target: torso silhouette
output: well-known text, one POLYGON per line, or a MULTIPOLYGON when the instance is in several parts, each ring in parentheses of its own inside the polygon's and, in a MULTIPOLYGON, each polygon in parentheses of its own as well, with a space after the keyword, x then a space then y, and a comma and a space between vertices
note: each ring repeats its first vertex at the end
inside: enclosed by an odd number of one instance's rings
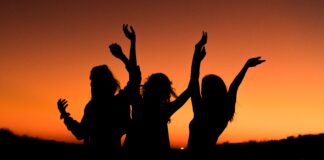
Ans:
POLYGON ((125 144, 130 151, 131 156, 139 157, 143 157, 151 155, 154 157, 159 157, 163 155, 166 155, 170 148, 169 136, 168 131, 168 127, 167 125, 170 117, 166 110, 161 109, 163 108, 166 109, 170 106, 164 105, 166 106, 161 106, 161 104, 157 104, 153 102, 144 102, 138 109, 136 112, 140 114, 138 117, 133 117, 131 128, 130 132, 126 136, 125 144))
MULTIPOLYGON (((216 114, 206 110, 206 104, 202 103, 201 106, 197 107, 194 114, 194 118, 192 120, 189 125, 190 134, 189 135, 188 148, 194 150, 199 151, 203 151, 213 149, 219 137, 225 129, 227 125, 229 120, 227 116, 225 116, 229 113, 223 112, 218 113, 220 114, 216 114)), ((217 105, 213 107, 217 108, 217 105)))
POLYGON ((123 122, 126 115, 123 110, 127 110, 129 108, 129 104, 126 100, 120 93, 115 97, 107 97, 107 100, 91 100, 86 106, 84 111, 84 115, 82 119, 81 124, 85 129, 86 134, 88 137, 85 141, 85 143, 92 144, 103 144, 115 146, 120 146, 120 138, 123 131, 127 124, 127 122, 123 122))
POLYGON ((205 152, 207 155, 211 155, 214 151, 217 141, 219 137, 225 129, 228 123, 228 122, 232 120, 235 112, 236 98, 238 89, 249 67, 253 67, 259 64, 264 62, 264 60, 260 60, 261 56, 249 59, 235 78, 231 84, 228 90, 223 80, 219 76, 212 74, 205 76, 202 80, 201 94, 200 95, 199 80, 198 82, 199 74, 199 66, 194 67, 193 71, 195 72, 195 78, 192 82, 193 85, 191 94, 194 117, 190 124, 190 131, 188 143, 188 149, 193 153, 205 152))
POLYGON ((178 97, 172 102, 169 101, 172 92, 171 87, 171 83, 168 78, 164 75, 160 73, 157 73, 150 76, 149 80, 144 84, 144 88, 143 97, 137 92, 138 97, 137 103, 132 104, 132 117, 131 128, 126 136, 125 145, 126 149, 129 153, 129 157, 143 158, 158 159, 165 159, 169 155, 170 149, 170 145, 168 129, 168 123, 172 115, 188 100, 190 96, 190 91, 186 90, 178 97), (151 79, 157 78, 157 81, 150 81, 151 79))
POLYGON ((84 115, 80 123, 80 125, 74 120, 70 117, 65 119, 65 123, 70 131, 79 139, 84 139, 84 144, 98 144, 102 145, 111 146, 110 148, 121 147, 120 138, 125 131, 126 127, 128 127, 129 119, 129 103, 125 95, 121 91, 121 93, 113 97, 107 97, 107 99, 97 100, 90 100, 86 106, 84 111, 84 115))

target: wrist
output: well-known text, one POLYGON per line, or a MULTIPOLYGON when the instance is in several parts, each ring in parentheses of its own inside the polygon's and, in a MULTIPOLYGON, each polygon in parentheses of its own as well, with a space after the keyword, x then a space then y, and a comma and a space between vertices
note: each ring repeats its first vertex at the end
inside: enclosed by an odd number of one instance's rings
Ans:
POLYGON ((70 113, 64 112, 65 113, 61 113, 60 118, 60 119, 64 119, 70 116, 70 113))

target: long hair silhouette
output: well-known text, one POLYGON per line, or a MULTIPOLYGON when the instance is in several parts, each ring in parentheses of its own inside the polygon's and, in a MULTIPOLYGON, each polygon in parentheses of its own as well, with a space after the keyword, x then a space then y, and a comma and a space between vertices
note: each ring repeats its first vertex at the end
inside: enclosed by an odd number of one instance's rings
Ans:
POLYGON ((150 75, 147 80, 145 84, 143 86, 142 91, 143 99, 149 99, 158 101, 162 103, 166 103, 170 102, 171 95, 172 96, 175 98, 177 98, 177 96, 173 88, 172 87, 172 83, 166 75, 162 73, 155 73, 151 75, 150 75))
POLYGON ((111 96, 115 94, 120 88, 118 80, 114 77, 112 73, 108 68, 108 66, 104 65, 100 65, 92 68, 90 75, 91 85, 91 93, 92 99, 95 99, 106 98, 106 96, 111 96))
POLYGON ((114 148, 116 147, 120 148, 120 137, 124 134, 127 127, 129 126, 130 120, 129 114, 130 112, 129 106, 130 104, 128 95, 127 90, 119 90, 119 83, 114 77, 112 73, 106 65, 100 65, 92 68, 90 77, 91 81, 91 98, 85 108, 83 117, 80 123, 73 119, 65 110, 68 105, 66 99, 59 99, 58 104, 59 111, 61 112, 61 117, 68 128, 76 137, 77 139, 81 140, 83 139, 85 144, 100 144, 113 145, 110 147, 114 148))
POLYGON ((200 64, 206 54, 206 51, 204 46, 207 42, 207 33, 203 33, 201 40, 196 45, 193 60, 191 74, 191 97, 194 116, 189 125, 189 129, 188 150, 192 159, 197 159, 202 158, 213 159, 212 153, 218 139, 228 125, 228 122, 232 120, 235 112, 235 107, 237 92, 240 85, 248 69, 264 62, 266 60, 260 60, 261 57, 250 58, 239 73, 235 78, 228 89, 222 78, 214 74, 207 75, 202 79, 201 92, 200 94, 199 79, 200 64))
MULTIPOLYGON (((129 73, 129 80, 126 86, 122 89, 120 89, 119 83, 110 70, 107 65, 101 65, 93 67, 90 73, 91 87, 91 98, 84 110, 84 114, 82 118, 81 122, 74 120, 66 110, 67 105, 67 100, 63 99, 59 99, 57 103, 61 115, 61 119, 64 119, 64 122, 67 127, 77 139, 84 140, 84 144, 90 144, 101 148, 97 153, 100 151, 100 155, 106 155, 112 157, 121 157, 122 150, 121 137, 128 131, 131 120, 130 111, 130 106, 136 87, 139 80, 134 78, 136 69, 136 64, 134 65, 131 60, 132 58, 134 61, 134 44, 131 47, 130 60, 124 55, 119 45, 113 44, 109 46, 113 55, 125 63, 125 67, 129 73)), ((124 30, 125 32, 125 26, 123 26, 124 30)))
POLYGON ((164 159, 168 157, 171 149, 170 144, 168 129, 167 125, 171 117, 189 98, 189 89, 185 90, 179 97, 177 97, 172 87, 172 83, 166 75, 162 73, 155 73, 150 75, 147 80, 144 84, 142 90, 142 95, 138 96, 139 98, 138 103, 133 106, 132 118, 131 128, 126 137, 125 144, 128 150, 131 157, 142 158, 160 159, 164 159), (173 96, 177 99, 171 102, 170 98, 173 96))
MULTIPOLYGON (((124 145, 129 158, 136 159, 164 159, 168 156, 171 149, 168 130, 168 124, 172 115, 190 98, 189 86, 178 98, 174 91, 171 80, 163 73, 154 73, 148 77, 141 89, 140 83, 137 83, 137 89, 134 90, 134 95, 131 103, 132 105, 132 120, 130 129, 126 136, 124 145), (175 97, 175 101, 171 101, 171 97, 175 97)), ((135 70, 136 79, 141 79, 141 74, 138 66, 135 70)))
MULTIPOLYGON (((226 115, 231 112, 227 110, 229 109, 227 106, 228 100, 227 89, 226 85, 223 80, 223 79, 218 76, 213 74, 210 74, 202 78, 202 87, 201 93, 204 104, 209 104, 205 106, 206 108, 206 114, 211 113, 214 115, 209 117, 212 118, 219 118, 224 117, 222 118, 228 117, 225 119, 232 119, 233 115, 226 115)), ((211 123, 214 122, 211 119, 211 123)))

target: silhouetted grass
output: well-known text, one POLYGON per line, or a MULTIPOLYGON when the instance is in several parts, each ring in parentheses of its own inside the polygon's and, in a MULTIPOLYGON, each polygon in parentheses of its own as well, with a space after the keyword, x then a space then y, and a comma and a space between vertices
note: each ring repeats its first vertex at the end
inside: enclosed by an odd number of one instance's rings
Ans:
POLYGON ((68 146, 74 145, 78 145, 76 144, 67 143, 63 142, 59 142, 54 140, 46 140, 33 137, 30 137, 26 135, 20 136, 18 136, 11 132, 10 130, 6 129, 0 129, 0 145, 34 145, 32 146, 39 145, 43 145, 41 146, 48 145, 58 145, 56 146, 62 145, 60 146, 66 145, 70 145, 68 146))
MULTIPOLYGON (((221 160, 234 159, 288 159, 297 160, 320 159, 324 159, 324 134, 318 134, 316 135, 300 135, 296 137, 291 136, 284 139, 260 142, 252 141, 244 143, 225 143, 217 145, 214 153, 216 158, 221 160)), ((62 157, 69 158, 79 158, 92 157, 90 150, 81 144, 75 144, 62 142, 58 142, 53 140, 46 140, 25 136, 18 136, 6 129, 0 129, 0 140, 1 154, 14 158, 16 156, 32 157, 34 158, 38 156, 40 158, 44 155, 49 155, 53 158, 58 158, 62 157)), ((173 149, 170 159, 179 160, 185 160, 186 150, 173 149)))

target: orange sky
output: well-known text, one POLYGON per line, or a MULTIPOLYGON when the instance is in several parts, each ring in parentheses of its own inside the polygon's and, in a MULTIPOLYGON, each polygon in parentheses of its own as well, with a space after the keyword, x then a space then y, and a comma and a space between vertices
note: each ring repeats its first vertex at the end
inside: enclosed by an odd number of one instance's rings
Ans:
MULTIPOLYGON (((122 31, 122 24, 127 23, 134 26, 137 36, 137 58, 142 70, 143 82, 150 73, 161 72, 166 73, 173 82, 176 93, 181 93, 186 87, 189 80, 191 63, 194 46, 201 36, 203 30, 208 32, 207 55, 201 65, 201 76, 211 73, 220 75, 228 86, 249 57, 262 56, 267 62, 249 70, 238 92, 236 115, 220 138, 219 142, 242 142, 252 140, 266 140, 284 138, 291 135, 306 134, 315 134, 324 132, 324 73, 324 37, 324 2, 319 0, 253 0, 242 1, 238 0, 208 1, 196 0, 154 1, 122 1, 118 0, 104 1, 41 1, 13 1, 5 0, 0 3, 0 128, 8 128, 19 134, 26 134, 42 138, 73 142, 78 142, 66 128, 60 119, 56 104, 58 98, 66 98, 69 102, 68 110, 76 120, 80 120, 83 114, 83 110, 90 97, 89 71, 94 65, 107 64, 124 87, 128 77, 124 66, 110 54, 107 48, 108 44, 118 42, 128 54, 129 44, 122 31)), ((190 99, 172 118, 172 122, 169 126, 171 144, 175 147, 186 146, 188 135, 188 124, 192 117, 191 103, 190 99)))

